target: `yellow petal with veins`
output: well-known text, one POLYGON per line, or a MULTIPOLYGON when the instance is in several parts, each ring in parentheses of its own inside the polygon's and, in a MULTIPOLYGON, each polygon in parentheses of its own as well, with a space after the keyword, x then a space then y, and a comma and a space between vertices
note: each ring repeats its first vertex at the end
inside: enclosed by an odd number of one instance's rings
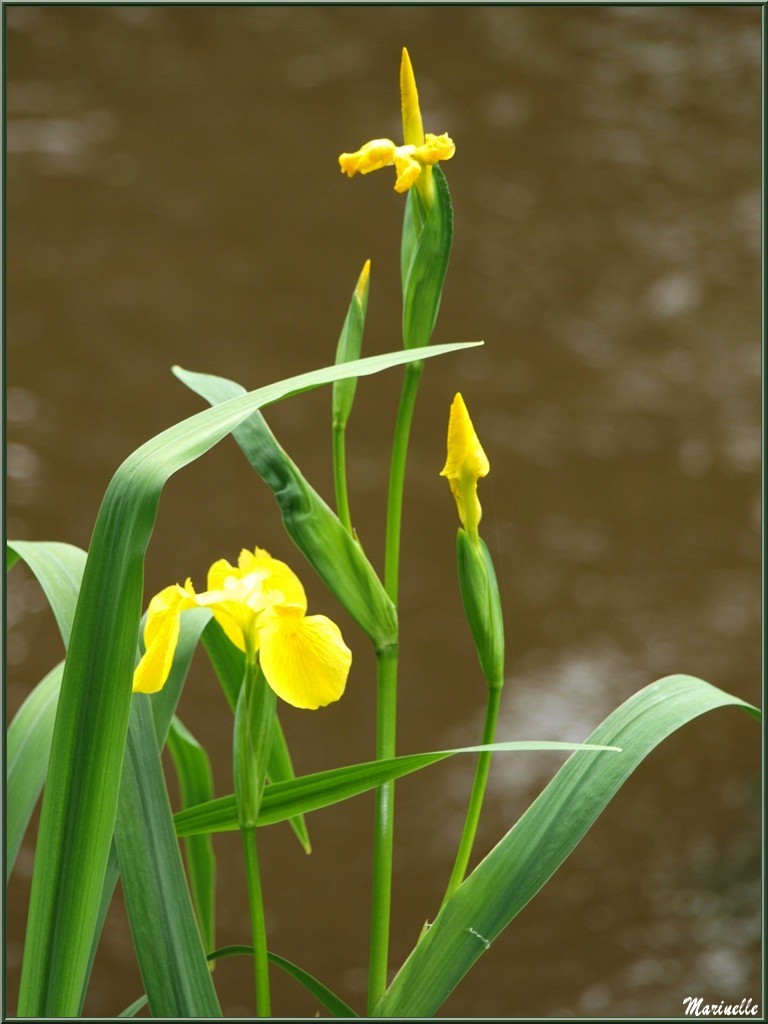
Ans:
POLYGON ((297 708, 316 709, 339 699, 344 691, 352 657, 351 652, 344 642, 339 629, 330 619, 322 615, 304 616, 299 608, 277 607, 260 630, 260 664, 266 680, 279 697, 297 708))

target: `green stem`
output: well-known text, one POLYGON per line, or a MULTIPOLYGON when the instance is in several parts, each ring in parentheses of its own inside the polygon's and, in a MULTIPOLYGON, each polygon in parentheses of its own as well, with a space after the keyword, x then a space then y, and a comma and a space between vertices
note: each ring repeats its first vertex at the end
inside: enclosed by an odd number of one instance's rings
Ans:
MULTIPOLYGON (((376 797, 373 866, 371 937, 369 971, 368 1008, 369 1015, 387 987, 394 830, 394 781, 377 788, 376 797)), ((384 585, 389 598, 397 606, 403 494, 410 431, 423 362, 407 365, 398 410, 390 468, 387 513, 384 585)), ((396 753, 396 719, 398 648, 393 646, 377 653, 377 667, 378 677, 376 758, 381 759, 394 757, 396 753)))
MULTIPOLYGON (((388 782, 377 789, 376 793, 373 859, 373 876, 369 970, 368 1011, 371 1016, 375 1004, 387 988, 394 826, 394 782, 388 782)), ((376 758, 381 759, 395 756, 397 675, 398 659, 397 646, 377 654, 377 672, 378 676, 376 758)))
MULTIPOLYGON (((485 792, 492 756, 491 752, 483 752, 479 756, 462 835, 452 873, 441 906, 442 907, 455 892, 464 880, 476 833, 485 792)), ((485 721, 482 742, 483 746, 494 742, 498 717, 502 687, 489 687, 485 721)))
POLYGON ((352 528, 347 486, 345 437, 346 433, 346 425, 342 423, 333 423, 333 468, 337 513, 340 521, 351 534, 352 528))
POLYGON ((424 362, 414 362, 406 366, 396 424, 390 468, 387 513, 384 584, 386 592, 396 606, 398 600, 399 566, 403 497, 406 466, 411 426, 418 388, 424 366, 424 362))
POLYGON ((261 886, 255 827, 241 830, 243 840, 253 944, 253 961, 256 996, 257 1017, 266 1018, 271 1017, 271 1004, 268 968, 266 926, 261 886))

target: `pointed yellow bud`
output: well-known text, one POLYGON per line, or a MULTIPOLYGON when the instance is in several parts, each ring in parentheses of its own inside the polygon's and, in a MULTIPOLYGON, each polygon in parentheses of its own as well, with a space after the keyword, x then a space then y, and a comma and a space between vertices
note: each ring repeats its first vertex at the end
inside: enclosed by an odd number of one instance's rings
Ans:
POLYGON ((371 260, 367 259, 359 276, 355 291, 355 296, 359 304, 362 304, 367 296, 370 274, 371 260))
POLYGON ((477 495, 477 481, 488 474, 490 468, 488 460, 476 434, 461 394, 457 393, 451 406, 448 431, 446 464, 440 474, 447 478, 457 504, 460 520, 470 536, 476 539, 482 512, 477 495))
POLYGON ((403 47, 400 71, 401 108, 403 128, 403 136, 405 144, 417 147, 422 146, 425 140, 418 95, 413 69, 407 49, 403 47))

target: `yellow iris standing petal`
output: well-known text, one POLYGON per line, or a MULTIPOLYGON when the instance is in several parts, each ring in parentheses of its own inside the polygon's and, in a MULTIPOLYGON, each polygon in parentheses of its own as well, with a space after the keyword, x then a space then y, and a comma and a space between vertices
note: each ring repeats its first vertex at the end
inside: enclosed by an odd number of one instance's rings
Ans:
POLYGON ((460 520, 471 537, 477 538, 482 511, 477 494, 478 479, 487 475, 490 469, 489 462, 475 431, 461 394, 457 393, 451 406, 448 431, 446 464, 440 474, 447 478, 456 501, 460 520))

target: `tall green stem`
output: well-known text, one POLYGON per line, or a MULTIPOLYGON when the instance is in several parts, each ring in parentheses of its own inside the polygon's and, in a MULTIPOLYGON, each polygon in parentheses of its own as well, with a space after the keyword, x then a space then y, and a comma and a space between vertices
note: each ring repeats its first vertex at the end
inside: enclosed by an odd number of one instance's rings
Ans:
POLYGON ((256 836, 256 828, 243 828, 241 832, 243 840, 253 944, 253 961, 256 996, 257 1017, 266 1018, 271 1017, 271 1003, 268 967, 266 926, 260 876, 256 836))
MULTIPOLYGON (((394 782, 380 786, 376 793, 370 958, 369 965, 368 1010, 370 1014, 387 986, 394 831, 394 782)), ((423 362, 407 365, 399 406, 391 460, 388 495, 384 582, 386 591, 393 603, 397 606, 403 494, 410 432, 423 362)), ((396 756, 396 719, 398 647, 390 647, 377 653, 378 686, 376 756, 378 760, 396 756)))
MULTIPOLYGON (((492 756, 491 752, 483 752, 479 756, 461 839, 451 876, 441 906, 443 906, 459 887, 464 879, 468 865, 476 833, 484 797, 492 756)), ((502 690, 501 687, 489 687, 485 721, 482 742, 483 746, 494 742, 502 690)))
MULTIPOLYGON (((373 879, 368 1001, 368 1013, 372 1014, 374 1006, 387 987, 394 827, 394 782, 389 782, 378 788, 376 795, 373 861, 373 879)), ((377 655, 377 669, 378 677, 376 757, 380 759, 395 756, 397 675, 398 657, 397 647, 392 647, 377 655)))
POLYGON ((388 496, 384 583, 387 594, 396 606, 398 602, 399 568, 403 497, 406 466, 411 426, 419 384, 424 366, 424 362, 414 362, 406 366, 405 374, 398 412, 390 468, 388 496))

